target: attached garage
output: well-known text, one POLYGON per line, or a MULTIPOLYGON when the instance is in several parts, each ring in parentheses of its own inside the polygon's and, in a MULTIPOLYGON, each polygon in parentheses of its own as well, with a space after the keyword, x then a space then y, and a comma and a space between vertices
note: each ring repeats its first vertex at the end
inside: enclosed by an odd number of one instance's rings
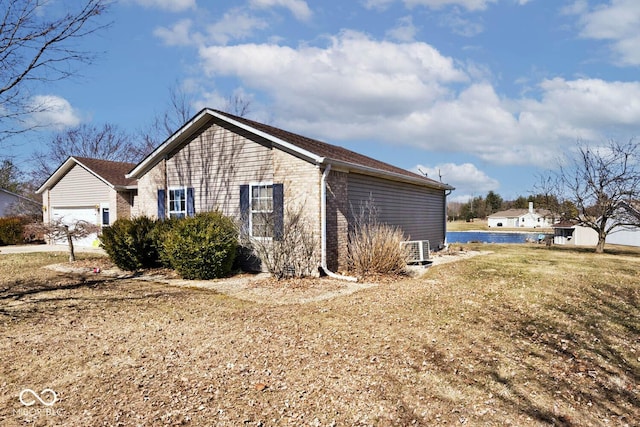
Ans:
MULTIPOLYGON (((94 207, 96 206, 86 206, 84 207, 52 207, 51 218, 71 227, 79 221, 84 221, 90 224, 99 224, 98 219, 98 214, 99 210, 94 207)), ((73 243, 78 246, 96 246, 98 243, 98 238, 97 233, 94 233, 82 239, 78 239, 73 243)), ((57 241, 56 244, 66 244, 66 241, 57 241)))
MULTIPOLYGON (((135 214, 134 202, 137 194, 137 181, 123 177, 135 164, 78 157, 71 157, 63 163, 37 191, 43 196, 43 222, 48 223, 59 221, 66 225, 72 226, 79 221, 85 221, 91 224, 103 227, 108 226, 119 218, 129 218, 135 214)), ((98 242, 97 232, 85 238, 79 239, 74 242, 76 246, 97 246, 98 242)), ((67 242, 51 242, 62 245, 67 242)))

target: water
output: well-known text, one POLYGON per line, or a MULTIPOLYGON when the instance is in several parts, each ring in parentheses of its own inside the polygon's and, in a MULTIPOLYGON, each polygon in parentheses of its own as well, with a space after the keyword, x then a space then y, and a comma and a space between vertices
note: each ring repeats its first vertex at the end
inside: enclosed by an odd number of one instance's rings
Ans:
POLYGON ((461 243, 466 243, 470 241, 488 243, 525 243, 528 241, 538 242, 538 237, 545 234, 543 233, 499 232, 473 231, 461 232, 450 231, 446 233, 448 243, 452 243, 456 242, 461 243))

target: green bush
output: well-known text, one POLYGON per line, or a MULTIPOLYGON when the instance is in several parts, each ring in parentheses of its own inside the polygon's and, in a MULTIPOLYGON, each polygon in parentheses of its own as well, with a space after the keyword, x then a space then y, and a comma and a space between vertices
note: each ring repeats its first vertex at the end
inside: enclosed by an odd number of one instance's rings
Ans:
POLYGON ((157 230, 160 226, 158 221, 149 218, 145 216, 141 216, 133 219, 119 219, 110 226, 103 228, 100 238, 102 247, 112 260, 119 268, 130 271, 133 271, 144 268, 151 268, 160 266, 160 257, 158 249, 159 243, 157 230))
POLYGON ((183 278, 207 280, 227 276, 231 270, 236 254, 238 243, 238 232, 233 220, 219 212, 207 212, 198 214, 196 216, 176 221, 172 228, 163 234, 163 257, 183 278))
POLYGON ((14 245, 18 244, 23 243, 23 219, 16 217, 7 217, 5 218, 0 218, 0 246, 9 245, 14 245))

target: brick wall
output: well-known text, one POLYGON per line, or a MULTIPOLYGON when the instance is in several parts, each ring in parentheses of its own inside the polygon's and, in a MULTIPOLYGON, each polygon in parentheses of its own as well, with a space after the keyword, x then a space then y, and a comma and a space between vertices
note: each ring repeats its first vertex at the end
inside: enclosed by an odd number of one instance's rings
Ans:
POLYGON ((285 215, 289 212, 298 212, 302 209, 308 231, 312 233, 317 244, 317 263, 320 264, 321 246, 320 183, 321 172, 317 166, 279 150, 273 150, 274 174, 273 182, 284 184, 284 193, 285 215))
POLYGON ((137 206, 134 206, 134 211, 137 211, 140 216, 147 216, 153 218, 157 218, 157 190, 165 186, 164 166, 165 160, 161 161, 147 173, 138 180, 138 197, 136 198, 137 206))
POLYGON ((118 191, 115 195, 115 205, 113 204, 109 205, 115 207, 115 212, 110 214, 110 221, 112 224, 115 220, 123 218, 126 219, 131 218, 132 204, 132 193, 129 191, 118 191))
POLYGON ((346 271, 347 267, 348 219, 348 209, 349 209, 347 197, 348 192, 347 177, 348 173, 331 170, 327 179, 327 265, 330 270, 335 271, 346 271))

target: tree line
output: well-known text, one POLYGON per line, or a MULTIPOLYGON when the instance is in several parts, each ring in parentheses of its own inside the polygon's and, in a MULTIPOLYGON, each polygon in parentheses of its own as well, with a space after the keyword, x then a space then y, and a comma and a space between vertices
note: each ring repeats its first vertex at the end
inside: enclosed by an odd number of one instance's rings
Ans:
POLYGON ((490 191, 484 196, 481 195, 471 198, 466 202, 449 202, 447 208, 448 221, 464 220, 468 222, 477 219, 485 219, 489 216, 495 213, 512 209, 529 209, 529 202, 533 202, 534 210, 542 209, 550 211, 553 216, 558 218, 565 217, 574 217, 577 213, 577 209, 574 203, 568 200, 560 201, 557 195, 540 193, 529 196, 525 196, 521 195, 512 200, 506 200, 494 191, 490 191))

